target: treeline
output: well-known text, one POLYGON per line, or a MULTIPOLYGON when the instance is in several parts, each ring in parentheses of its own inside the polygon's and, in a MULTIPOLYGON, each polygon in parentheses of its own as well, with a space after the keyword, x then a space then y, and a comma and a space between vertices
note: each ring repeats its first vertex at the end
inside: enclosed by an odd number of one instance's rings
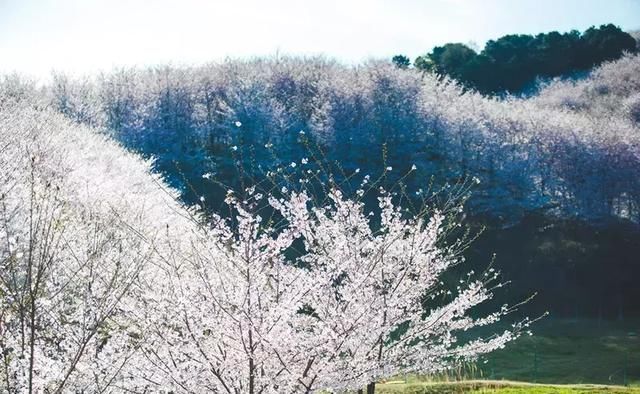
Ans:
MULTIPOLYGON (((415 59, 414 65, 418 70, 430 71, 456 79, 468 87, 485 94, 492 94, 506 92, 517 93, 532 85, 536 78, 551 78, 589 69, 606 61, 618 59, 625 52, 635 53, 637 49, 636 39, 613 24, 609 24, 598 27, 592 27, 581 33, 575 30, 566 33, 552 32, 534 35, 508 35, 487 42, 483 50, 478 53, 463 43, 450 43, 436 47, 429 53, 415 59)), ((393 58, 394 63, 401 68, 408 68, 411 60, 402 54, 393 58)))
POLYGON ((640 215, 640 56, 627 56, 601 66, 579 81, 551 81, 532 98, 489 98, 459 85, 456 81, 413 69, 400 70, 389 62, 372 62, 351 68, 323 58, 277 58, 234 61, 189 68, 164 67, 120 70, 89 78, 72 78, 59 74, 43 92, 12 77, 0 84, 0 97, 21 97, 58 110, 75 121, 100 127, 126 147, 154 159, 155 169, 182 193, 182 200, 199 205, 201 196, 213 208, 225 195, 212 179, 239 188, 242 177, 237 168, 245 169, 243 176, 262 177, 269 171, 286 171, 306 157, 311 162, 340 163, 347 177, 359 170, 359 176, 370 174, 372 181, 383 171, 391 184, 408 173, 402 180, 408 195, 427 193, 431 183, 437 187, 478 178, 465 211, 470 223, 489 223, 495 231, 483 234, 487 247, 478 244, 469 260, 485 266, 490 253, 497 252, 497 265, 504 268, 508 278, 527 282, 513 298, 540 290, 544 295, 540 304, 566 315, 596 314, 600 308, 605 316, 630 314, 638 295, 627 279, 637 277, 636 250, 640 215), (312 157, 304 141, 322 150, 322 155, 312 157), (525 245, 531 253, 523 260, 525 245))
POLYGON ((347 67, 325 59, 280 58, 233 61, 194 68, 125 69, 91 79, 76 80, 57 74, 49 91, 51 105, 79 122, 106 128, 124 145, 156 160, 156 167, 193 203, 203 194, 210 202, 219 192, 211 189, 201 176, 207 172, 228 183, 239 182, 237 164, 258 176, 311 155, 302 137, 321 149, 327 162, 340 162, 346 174, 358 169, 372 177, 388 167, 387 178, 401 177, 415 164, 418 168, 406 182, 411 194, 426 188, 430 178, 440 186, 475 177, 480 181, 467 207, 469 213, 493 218, 514 225, 525 215, 533 213, 599 222, 620 218, 640 223, 640 164, 636 97, 640 59, 635 55, 604 66, 602 71, 576 85, 557 84, 544 88, 553 96, 545 99, 546 93, 535 99, 489 99, 454 82, 414 70, 400 70, 389 63, 373 62, 357 67, 347 67), (625 101, 628 105, 608 105, 625 101))

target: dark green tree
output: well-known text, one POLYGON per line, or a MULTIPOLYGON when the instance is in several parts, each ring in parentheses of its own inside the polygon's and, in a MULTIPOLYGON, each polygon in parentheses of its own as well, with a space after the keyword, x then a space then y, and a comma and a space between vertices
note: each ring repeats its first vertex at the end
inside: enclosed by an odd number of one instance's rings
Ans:
POLYGON ((581 38, 582 46, 577 57, 577 66, 581 68, 589 68, 605 61, 614 60, 620 57, 623 52, 636 52, 636 42, 633 37, 616 26, 612 24, 606 25, 602 25, 598 28, 592 27, 585 31, 581 38))
POLYGON ((392 61, 395 66, 401 69, 406 69, 410 66, 411 62, 409 57, 399 54, 401 55, 397 55, 393 56, 392 61))
POLYGON ((419 56, 415 59, 414 63, 414 67, 419 70, 427 72, 429 72, 433 71, 435 66, 434 64, 428 56, 429 55, 425 55, 423 56, 419 56))
POLYGON ((580 32, 575 30, 562 34, 555 31, 548 33, 542 33, 537 35, 532 43, 532 49, 534 52, 534 67, 536 74, 547 77, 551 77, 563 74, 576 67, 574 54, 580 46, 580 32))
POLYGON ((464 44, 458 43, 452 43, 439 47, 433 48, 432 52, 427 55, 434 65, 434 71, 441 74, 445 74, 464 82, 467 64, 474 59, 477 55, 475 51, 464 44))
POLYGON ((505 92, 521 92, 539 77, 547 78, 570 74, 576 71, 586 70, 603 62, 617 59, 625 52, 637 53, 637 42, 632 36, 614 25, 609 24, 598 27, 591 27, 583 33, 574 30, 566 33, 560 33, 555 31, 535 35, 508 35, 487 42, 483 50, 478 54, 466 45, 458 43, 451 43, 436 47, 428 54, 417 58, 414 63, 417 69, 435 72, 455 78, 465 86, 474 88, 483 93, 490 94, 505 92))
POLYGON ((535 65, 535 47, 534 38, 529 35, 508 35, 495 40, 490 40, 486 44, 482 54, 492 61, 497 77, 494 82, 493 91, 502 91, 504 90, 513 91, 521 89, 524 85, 534 79, 536 74, 535 65))

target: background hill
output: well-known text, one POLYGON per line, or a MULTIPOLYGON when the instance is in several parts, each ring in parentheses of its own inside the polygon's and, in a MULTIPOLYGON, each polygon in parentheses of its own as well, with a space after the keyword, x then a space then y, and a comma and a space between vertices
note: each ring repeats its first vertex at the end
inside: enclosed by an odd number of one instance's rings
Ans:
MULTIPOLYGON (((76 78, 55 74, 52 85, 39 89, 17 77, 6 77, 2 87, 7 95, 27 97, 59 111, 76 121, 98 127, 130 149, 155 160, 155 166, 189 203, 197 203, 202 195, 214 210, 225 191, 202 177, 212 177, 229 186, 239 185, 244 178, 259 178, 313 155, 312 161, 341 164, 332 176, 345 178, 358 171, 375 177, 383 173, 387 183, 396 183, 401 177, 408 193, 419 198, 421 193, 474 180, 471 198, 465 207, 469 225, 477 229, 487 226, 487 230, 469 250, 470 263, 484 268, 495 251, 498 266, 519 285, 511 291, 514 300, 536 291, 541 294, 531 307, 535 310, 549 309, 558 316, 620 318, 640 313, 636 300, 640 293, 633 280, 640 272, 635 256, 640 248, 640 98, 640 56, 628 54, 615 61, 607 61, 580 79, 557 79, 540 84, 532 97, 485 96, 450 78, 416 68, 404 68, 383 60, 350 67, 325 58, 261 58, 184 68, 165 66, 142 69, 122 69, 92 77, 76 78)), ((610 31, 605 25, 579 37, 610 31)))

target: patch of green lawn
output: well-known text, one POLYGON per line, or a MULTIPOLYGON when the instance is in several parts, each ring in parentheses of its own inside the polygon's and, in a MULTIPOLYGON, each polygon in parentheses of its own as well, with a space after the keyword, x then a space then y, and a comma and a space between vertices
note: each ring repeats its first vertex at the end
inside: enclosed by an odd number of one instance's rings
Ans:
POLYGON ((578 384, 583 383, 613 385, 640 385, 640 321, 618 322, 599 322, 595 320, 560 320, 548 319, 534 326, 534 335, 523 337, 505 348, 490 355, 483 361, 477 364, 478 370, 476 377, 556 384, 578 384))
POLYGON ((387 394, 432 394, 455 393, 486 393, 509 394, 594 394, 598 393, 619 394, 640 394, 640 387, 634 387, 610 386, 602 385, 549 385, 525 383, 508 381, 466 381, 462 382, 440 382, 406 383, 391 382, 386 384, 378 384, 376 387, 376 393, 387 394))
POLYGON ((536 323, 533 328, 534 336, 524 336, 502 350, 494 352, 483 360, 437 376, 414 376, 398 377, 395 382, 377 385, 376 392, 383 393, 432 394, 443 393, 556 394, 600 393, 640 393, 640 320, 616 322, 581 319, 556 319, 548 318, 536 323), (538 383, 516 383, 513 381, 538 383))

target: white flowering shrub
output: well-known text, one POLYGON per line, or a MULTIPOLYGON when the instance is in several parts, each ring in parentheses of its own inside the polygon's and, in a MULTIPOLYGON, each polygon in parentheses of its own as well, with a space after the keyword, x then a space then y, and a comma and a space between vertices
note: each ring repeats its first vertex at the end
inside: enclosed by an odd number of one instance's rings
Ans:
POLYGON ((149 174, 150 165, 89 129, 73 124, 58 114, 33 108, 28 102, 6 97, 0 111, 0 267, 0 387, 2 392, 111 392, 128 373, 126 367, 140 346, 143 330, 137 315, 140 311, 142 296, 153 283, 153 257, 167 226, 181 222, 175 211, 182 208, 158 186, 159 179, 149 174))
POLYGON ((377 381, 404 373, 435 373, 502 347, 522 333, 531 322, 525 320, 496 335, 482 336, 473 333, 473 328, 492 324, 515 309, 506 306, 480 318, 473 308, 492 298, 492 290, 502 285, 496 281, 497 273, 492 269, 476 277, 471 273, 450 290, 441 282, 441 274, 460 261, 460 242, 445 243, 445 216, 437 211, 432 217, 404 218, 388 192, 380 191, 378 214, 365 213, 363 202, 347 199, 334 187, 325 202, 315 202, 306 191, 296 192, 285 189, 266 195, 251 187, 242 198, 230 192, 226 199, 232 214, 226 219, 214 214, 211 224, 192 240, 190 248, 172 252, 163 259, 163 280, 147 299, 149 315, 147 341, 140 347, 146 359, 137 363, 142 381, 153 382, 149 389, 171 392, 192 392, 196 391, 264 393, 334 391, 373 387, 377 381))
MULTIPOLYGON (((228 194, 225 201, 231 214, 213 213, 207 218, 177 202, 178 193, 149 171, 151 164, 124 150, 105 135, 33 104, 26 93, 3 98, 0 114, 0 315, 0 387, 7 392, 210 392, 259 393, 339 391, 375 386, 375 382, 402 373, 435 373, 504 346, 529 326, 526 320, 492 336, 481 335, 473 329, 490 325, 515 309, 505 306, 484 316, 475 308, 491 299, 493 289, 501 286, 494 271, 463 277, 456 287, 447 287, 441 276, 460 261, 462 242, 451 238, 446 212, 422 210, 415 217, 404 213, 401 202, 383 188, 375 192, 376 204, 371 214, 364 201, 376 184, 367 174, 352 198, 346 198, 336 184, 319 182, 326 198, 316 199, 312 184, 262 191, 250 186, 242 195, 228 194)), ((174 104, 160 101, 161 118, 144 118, 143 124, 167 124, 167 131, 189 122, 172 111, 174 104)), ((287 171, 312 175, 308 158, 287 162, 287 171)), ((389 87, 373 94, 382 101, 409 100, 389 87)), ((379 113, 374 116, 384 130, 391 125, 392 114, 379 113)), ((243 133, 248 121, 240 117, 231 124, 235 133, 243 133)), ((400 172, 395 163, 388 163, 381 178, 400 172)), ((199 177, 208 182, 213 175, 206 173, 199 177)), ((171 95, 161 100, 184 100, 171 95)), ((419 167, 413 164, 408 171, 413 174, 419 167)), ((80 108, 68 100, 67 108, 80 108)), ((298 129, 296 138, 307 135, 298 129)), ((283 89, 292 87, 283 79, 283 89)), ((87 97, 98 97, 86 89, 87 97)))
POLYGON ((278 209, 303 240, 305 253, 299 259, 313 278, 314 286, 307 301, 311 311, 313 346, 309 350, 307 389, 314 385, 339 391, 373 385, 376 381, 407 373, 427 374, 443 371, 461 361, 475 360, 478 356, 504 346, 507 342, 516 338, 529 322, 523 321, 510 330, 489 337, 460 341, 459 334, 475 327, 492 324, 513 310, 505 305, 500 311, 481 317, 471 317, 473 308, 491 298, 492 289, 503 285, 495 282, 497 274, 492 268, 475 279, 472 272, 459 282, 455 290, 442 287, 441 277, 444 272, 461 261, 458 242, 443 243, 446 227, 444 214, 436 210, 432 216, 405 217, 391 194, 381 189, 378 198, 379 216, 366 212, 362 202, 345 198, 339 190, 332 189, 328 204, 314 207, 306 193, 292 194, 288 202, 271 199, 271 204, 278 209))
POLYGON ((623 102, 623 109, 626 113, 628 119, 636 125, 640 125, 640 93, 636 93, 628 98, 623 102))
POLYGON ((308 317, 299 312, 313 286, 313 277, 303 270, 287 262, 284 253, 295 238, 294 229, 288 228, 276 231, 261 221, 261 217, 244 209, 239 202, 230 202, 235 210, 234 226, 217 216, 212 227, 204 230, 188 252, 171 256, 165 262, 167 276, 161 292, 154 293, 154 304, 149 306, 161 319, 153 318, 150 340, 143 348, 148 361, 147 379, 158 384, 152 389, 176 392, 196 392, 205 388, 213 392, 296 392, 301 390, 301 382, 309 355, 308 331, 312 324, 308 317))

